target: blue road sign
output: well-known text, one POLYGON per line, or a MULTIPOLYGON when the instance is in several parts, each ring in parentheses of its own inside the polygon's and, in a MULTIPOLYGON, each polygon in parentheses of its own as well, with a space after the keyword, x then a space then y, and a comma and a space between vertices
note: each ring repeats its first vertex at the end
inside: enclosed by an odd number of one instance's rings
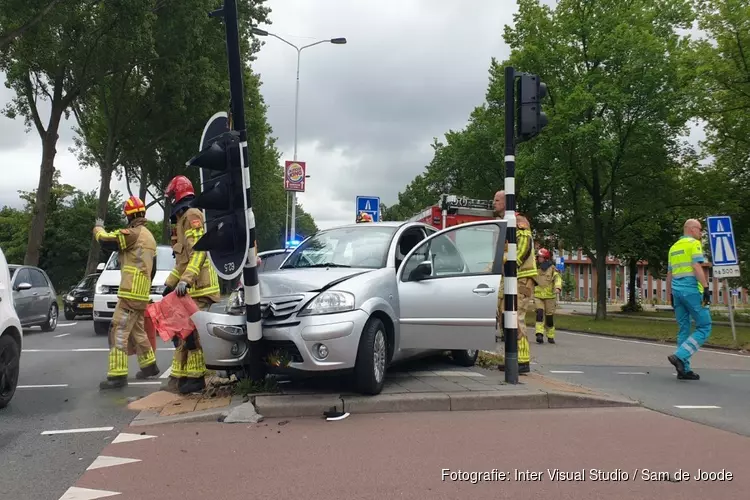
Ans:
POLYGON ((564 272, 565 266, 565 262, 564 257, 558 257, 556 265, 556 267, 560 272, 564 272))
POLYGON ((713 266, 735 266, 739 264, 736 248, 736 244, 730 216, 715 216, 707 218, 707 223, 711 248, 713 266))
POLYGON ((370 215, 375 223, 380 221, 380 197, 358 196, 356 199, 356 209, 355 220, 362 213, 366 213, 370 215))

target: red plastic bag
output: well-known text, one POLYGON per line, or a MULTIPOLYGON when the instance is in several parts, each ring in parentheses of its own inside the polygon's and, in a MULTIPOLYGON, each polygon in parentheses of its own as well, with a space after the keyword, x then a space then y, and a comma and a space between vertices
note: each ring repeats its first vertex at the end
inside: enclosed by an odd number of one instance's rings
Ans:
POLYGON ((152 327, 165 342, 169 342, 176 335, 183 339, 190 335, 195 330, 195 326, 190 318, 194 314, 199 311, 197 306, 191 297, 187 295, 180 297, 175 293, 170 293, 159 302, 152 303, 147 307, 146 314, 152 324, 152 327))

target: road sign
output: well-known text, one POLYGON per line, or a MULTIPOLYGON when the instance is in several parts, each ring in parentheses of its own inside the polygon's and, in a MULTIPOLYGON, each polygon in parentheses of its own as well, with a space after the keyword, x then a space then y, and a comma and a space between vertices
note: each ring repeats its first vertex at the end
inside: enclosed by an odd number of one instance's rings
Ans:
POLYGON ((557 258, 556 267, 561 273, 564 272, 565 266, 565 261, 563 256, 557 258))
POLYGON ((305 162, 293 161, 285 161, 284 180, 284 188, 286 191, 305 192, 306 167, 305 162))
POLYGON ((380 197, 357 196, 356 200, 356 208, 355 221, 362 213, 372 216, 372 222, 380 222, 380 197))
POLYGON ((713 273, 716 278, 731 278, 740 276, 739 261, 736 249, 736 243, 730 216, 714 216, 707 218, 707 224, 712 255, 713 273))

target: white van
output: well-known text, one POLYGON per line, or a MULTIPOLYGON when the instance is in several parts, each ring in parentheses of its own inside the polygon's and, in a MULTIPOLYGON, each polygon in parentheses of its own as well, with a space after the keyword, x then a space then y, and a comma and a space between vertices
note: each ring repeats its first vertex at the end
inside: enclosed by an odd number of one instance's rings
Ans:
MULTIPOLYGON (((93 314, 94 328, 96 335, 108 335, 110 325, 117 302, 117 295, 121 277, 119 260, 117 252, 113 252, 106 264, 99 264, 98 269, 101 273, 96 283, 93 314)), ((161 301, 164 289, 164 284, 175 264, 172 248, 167 245, 157 245, 156 272, 152 281, 151 298, 154 302, 161 301)))

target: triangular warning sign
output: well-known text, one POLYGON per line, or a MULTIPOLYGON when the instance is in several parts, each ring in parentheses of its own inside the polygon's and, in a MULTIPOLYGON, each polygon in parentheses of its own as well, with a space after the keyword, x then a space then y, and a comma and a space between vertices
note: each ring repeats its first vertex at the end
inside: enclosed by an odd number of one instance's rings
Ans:
POLYGON ((91 470, 109 467, 131 463, 140 462, 141 460, 137 459, 125 458, 110 456, 105 456, 103 455, 96 458, 94 462, 86 470, 91 470))
POLYGON ((119 495, 122 493, 109 491, 74 487, 70 487, 62 496, 59 500, 94 500, 119 495))
POLYGON ((112 442, 112 444, 122 443, 142 440, 147 439, 156 438, 156 436, 148 435, 144 435, 125 433, 120 433, 112 442))

